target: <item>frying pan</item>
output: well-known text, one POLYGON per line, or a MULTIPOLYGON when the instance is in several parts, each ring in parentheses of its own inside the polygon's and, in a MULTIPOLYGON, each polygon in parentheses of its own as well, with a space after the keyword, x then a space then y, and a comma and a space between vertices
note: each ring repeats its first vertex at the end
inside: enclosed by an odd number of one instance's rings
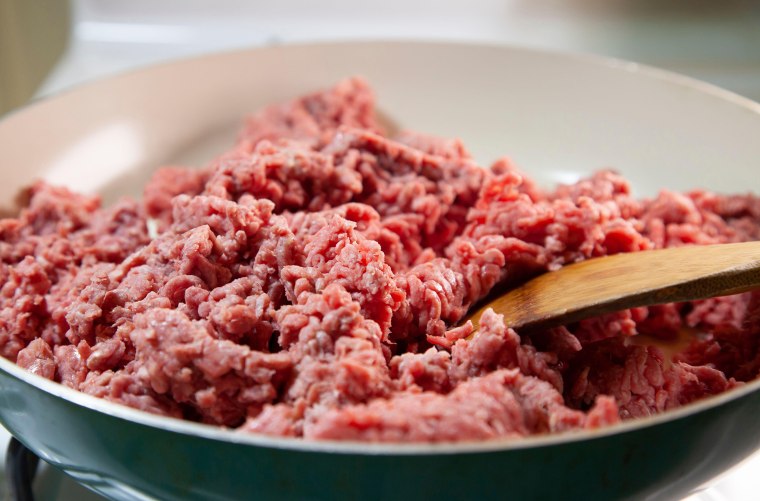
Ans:
MULTIPOLYGON (((158 66, 92 83, 11 114, 0 123, 0 208, 12 212, 15 193, 38 176, 80 191, 101 193, 107 204, 123 194, 136 195, 153 168, 166 163, 201 165, 231 144, 242 116, 265 105, 322 87, 351 74, 363 74, 376 88, 382 113, 390 124, 447 136, 460 136, 484 163, 506 153, 542 184, 568 181, 602 167, 613 166, 630 179, 638 195, 651 195, 661 188, 684 190, 700 186, 723 192, 758 190, 757 163, 760 153, 760 104, 690 79, 620 61, 499 46, 410 42, 366 42, 275 47, 227 53, 158 66)), ((147 414, 85 395, 24 371, 7 360, 0 360, 0 421, 29 449, 86 485, 111 499, 408 499, 451 498, 486 499, 662 499, 684 496, 760 447, 760 381, 670 412, 603 429, 519 440, 452 444, 374 444, 302 441, 254 435, 147 414)))

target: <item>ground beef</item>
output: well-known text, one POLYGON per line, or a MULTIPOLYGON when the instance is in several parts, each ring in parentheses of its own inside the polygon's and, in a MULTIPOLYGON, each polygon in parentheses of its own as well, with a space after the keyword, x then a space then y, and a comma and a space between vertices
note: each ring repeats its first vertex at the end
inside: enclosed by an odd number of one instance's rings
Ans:
POLYGON ((461 141, 407 131, 390 138, 375 119, 373 92, 363 80, 353 77, 327 90, 267 108, 248 119, 235 147, 199 170, 175 166, 159 169, 146 187, 142 202, 125 200, 103 209, 98 199, 39 183, 29 189, 28 204, 17 217, 0 222, 0 354, 34 373, 83 392, 146 411, 255 433, 316 439, 384 441, 449 441, 506 438, 598 427, 671 409, 742 384, 760 374, 760 293, 627 310, 531 334, 512 330, 501 317, 488 310, 474 336, 471 324, 458 324, 471 306, 497 287, 507 289, 537 274, 597 256, 665 247, 760 239, 760 199, 748 194, 725 196, 699 190, 687 193, 662 192, 652 199, 635 199, 626 180, 610 169, 553 190, 541 190, 505 156, 486 169, 477 164, 461 141), (681 350, 670 358, 661 346, 677 341, 681 350))

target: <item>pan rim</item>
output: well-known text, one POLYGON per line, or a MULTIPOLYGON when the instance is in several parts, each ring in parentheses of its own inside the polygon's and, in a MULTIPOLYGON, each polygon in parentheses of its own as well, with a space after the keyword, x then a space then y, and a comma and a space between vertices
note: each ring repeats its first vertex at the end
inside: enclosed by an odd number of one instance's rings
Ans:
POLYGON ((0 370, 10 376, 53 396, 87 409, 141 425, 175 433, 242 445, 317 453, 333 453, 367 455, 423 455, 504 452, 571 444, 624 434, 686 418, 741 398, 760 389, 760 378, 719 394, 707 397, 675 409, 645 417, 632 419, 597 429, 572 431, 507 439, 473 441, 429 443, 423 442, 411 443, 314 440, 291 437, 279 437, 239 431, 219 426, 188 421, 182 419, 153 414, 81 392, 27 371, 9 360, 0 357, 0 370))

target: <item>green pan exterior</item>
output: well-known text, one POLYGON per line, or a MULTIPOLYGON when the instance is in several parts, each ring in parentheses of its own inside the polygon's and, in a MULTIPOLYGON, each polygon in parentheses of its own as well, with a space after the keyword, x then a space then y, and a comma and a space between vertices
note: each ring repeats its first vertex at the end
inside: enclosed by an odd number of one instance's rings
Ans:
POLYGON ((373 500, 478 499, 550 500, 555 499, 665 499, 681 497, 753 452, 760 443, 760 392, 753 391, 716 406, 674 419, 635 429, 582 440, 573 440, 532 447, 482 451, 402 454, 356 450, 352 452, 326 452, 251 445, 168 430, 110 415, 56 396, 6 372, 0 370, 0 419, 13 435, 42 458, 106 497, 118 500, 155 499, 166 500, 300 499, 304 500, 361 499, 373 500))

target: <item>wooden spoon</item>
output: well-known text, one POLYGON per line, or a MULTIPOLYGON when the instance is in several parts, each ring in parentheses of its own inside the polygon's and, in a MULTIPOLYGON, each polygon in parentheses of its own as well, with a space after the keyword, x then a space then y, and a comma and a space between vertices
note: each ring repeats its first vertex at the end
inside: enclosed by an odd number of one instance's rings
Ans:
POLYGON ((619 254, 591 259, 566 266, 556 271, 546 273, 484 304, 464 319, 472 321, 477 331, 482 313, 488 308, 504 315, 506 326, 514 328, 537 329, 563 325, 589 317, 634 307, 702 299, 739 293, 760 287, 760 242, 739 243, 681 247, 619 254))

